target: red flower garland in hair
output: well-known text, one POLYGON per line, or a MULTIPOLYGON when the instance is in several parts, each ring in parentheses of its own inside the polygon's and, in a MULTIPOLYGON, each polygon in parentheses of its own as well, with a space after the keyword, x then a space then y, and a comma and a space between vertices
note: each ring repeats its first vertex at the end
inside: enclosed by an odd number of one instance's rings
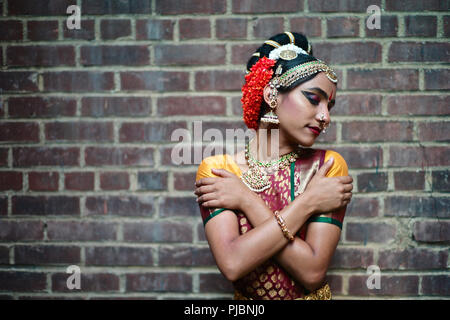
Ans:
POLYGON ((266 57, 262 57, 251 67, 250 72, 245 77, 246 81, 242 88, 243 95, 241 100, 243 109, 243 119, 248 128, 257 130, 258 126, 258 121, 263 94, 264 87, 266 86, 272 77, 273 73, 272 67, 276 64, 276 60, 269 59, 266 57))

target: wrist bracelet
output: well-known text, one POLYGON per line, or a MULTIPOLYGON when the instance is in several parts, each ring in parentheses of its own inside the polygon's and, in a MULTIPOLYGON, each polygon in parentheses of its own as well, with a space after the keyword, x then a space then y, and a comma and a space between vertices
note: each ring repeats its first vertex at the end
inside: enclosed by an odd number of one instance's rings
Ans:
POLYGON ((281 216, 278 211, 275 211, 274 214, 277 221, 282 231, 284 236, 290 241, 292 241, 295 239, 289 231, 284 220, 281 216))

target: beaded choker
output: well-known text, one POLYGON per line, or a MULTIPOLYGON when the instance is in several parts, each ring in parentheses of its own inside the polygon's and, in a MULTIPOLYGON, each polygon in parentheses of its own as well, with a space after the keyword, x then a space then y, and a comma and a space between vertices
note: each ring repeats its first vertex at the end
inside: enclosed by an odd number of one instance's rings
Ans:
POLYGON ((254 158, 251 153, 249 143, 245 146, 245 157, 248 162, 249 170, 244 173, 241 178, 244 183, 251 190, 255 192, 260 192, 265 190, 271 187, 271 183, 269 178, 269 174, 288 167, 291 163, 296 161, 299 156, 299 149, 292 151, 289 153, 284 155, 278 159, 266 162, 259 161, 254 158))

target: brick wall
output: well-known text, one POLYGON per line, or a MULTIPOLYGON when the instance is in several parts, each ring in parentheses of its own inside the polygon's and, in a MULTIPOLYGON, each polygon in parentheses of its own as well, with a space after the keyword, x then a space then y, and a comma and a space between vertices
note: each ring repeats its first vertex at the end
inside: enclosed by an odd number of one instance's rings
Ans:
POLYGON ((341 80, 331 128, 316 147, 335 149, 345 157, 354 180, 354 197, 348 209, 341 240, 328 275, 336 298, 425 298, 450 297, 449 258, 450 229, 449 68, 449 0, 420 1, 416 0, 285 0, 281 1, 243 0, 134 0, 130 1, 84 0, 0 0, 0 298, 14 299, 55 297, 62 298, 231 298, 231 288, 218 271, 209 251, 193 193, 193 184, 197 165, 175 165, 171 160, 171 133, 179 127, 194 131, 194 120, 202 120, 203 129, 245 128, 241 119, 240 92, 246 59, 268 36, 288 30, 305 33, 312 41, 315 54, 335 67, 341 80), (374 4, 382 8, 381 30, 366 28, 367 6, 374 4), (66 8, 73 3, 81 7, 81 30, 68 30, 66 8), (68 265, 81 267, 81 290, 69 290, 66 285, 68 265), (375 264, 381 269, 381 289, 368 290, 366 268, 375 264))

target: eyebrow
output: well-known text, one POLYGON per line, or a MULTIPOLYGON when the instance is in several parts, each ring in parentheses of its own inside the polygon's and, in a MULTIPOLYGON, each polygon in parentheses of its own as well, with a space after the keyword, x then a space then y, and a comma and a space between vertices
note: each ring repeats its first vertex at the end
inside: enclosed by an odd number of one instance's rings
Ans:
MULTIPOLYGON (((319 92, 326 100, 328 100, 328 96, 326 92, 320 88, 316 87, 312 88, 307 89, 309 90, 315 90, 319 92)), ((334 102, 334 99, 330 101, 330 102, 334 102)))

